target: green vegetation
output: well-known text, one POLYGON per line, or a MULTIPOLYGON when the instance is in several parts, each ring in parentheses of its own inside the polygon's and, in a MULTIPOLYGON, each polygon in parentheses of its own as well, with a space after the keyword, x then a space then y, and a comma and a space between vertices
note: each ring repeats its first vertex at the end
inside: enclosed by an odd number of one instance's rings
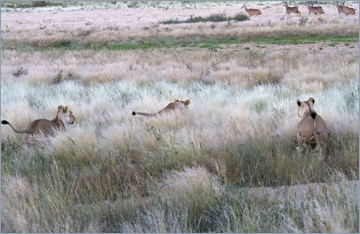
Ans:
POLYGON ((359 38, 358 36, 326 36, 328 35, 310 36, 303 35, 293 36, 289 35, 279 38, 265 38, 255 39, 254 41, 258 43, 267 44, 285 45, 286 44, 313 44, 317 42, 330 42, 334 43, 343 42, 358 42, 359 38))
POLYGON ((277 37, 258 37, 254 38, 250 37, 242 39, 238 39, 229 37, 209 38, 205 37, 190 37, 178 38, 161 36, 163 37, 152 37, 122 42, 86 43, 81 43, 77 41, 65 40, 58 41, 46 44, 37 44, 31 45, 23 43, 11 43, 3 42, 2 49, 21 48, 24 50, 50 50, 54 49, 71 50, 85 50, 89 49, 94 50, 101 50, 105 49, 110 50, 130 50, 159 48, 182 47, 215 48, 220 48, 221 45, 229 45, 251 43, 275 45, 298 44, 313 44, 317 42, 331 42, 330 46, 336 45, 333 43, 346 42, 344 43, 357 42, 359 39, 358 35, 348 36, 309 36, 287 35, 289 36, 277 37))
POLYGON ((63 6, 63 8, 66 4, 66 2, 50 1, 31 1, 25 2, 27 1, 12 2, 2 1, 1 3, 1 7, 16 8, 31 8, 40 7, 59 6, 63 6))
POLYGON ((182 21, 180 21, 176 19, 172 19, 161 22, 159 23, 166 24, 172 24, 189 23, 208 22, 215 22, 234 21, 242 21, 249 20, 249 18, 248 16, 241 13, 239 13, 233 17, 228 17, 224 14, 214 14, 207 17, 195 16, 190 16, 190 18, 186 20, 182 21))

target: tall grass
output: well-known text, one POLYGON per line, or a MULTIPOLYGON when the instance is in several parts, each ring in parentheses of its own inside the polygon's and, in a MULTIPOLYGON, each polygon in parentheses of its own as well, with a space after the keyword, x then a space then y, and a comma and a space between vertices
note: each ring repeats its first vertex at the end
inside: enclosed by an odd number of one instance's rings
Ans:
POLYGON ((133 189, 126 196, 120 195, 112 199, 99 200, 87 203, 71 198, 72 190, 81 190, 80 184, 76 183, 71 186, 71 190, 63 190, 70 185, 68 179, 56 165, 52 165, 50 173, 33 183, 29 182, 21 177, 6 177, 3 188, 3 231, 8 232, 50 232, 189 232, 300 232, 358 232, 358 210, 356 185, 344 179, 325 185, 313 185, 284 188, 276 192, 268 190, 253 192, 247 189, 235 189, 221 184, 208 172, 202 168, 185 168, 183 172, 176 172, 170 175, 164 182, 154 183, 147 188, 152 196, 142 197, 138 195, 141 189, 134 185, 133 189), (278 198, 269 198, 274 192, 278 198))
MULTIPOLYGON (((73 81, 68 81, 45 88, 40 84, 2 82, 2 117, 24 128, 30 119, 42 117, 51 118, 59 102, 68 104, 77 118, 77 124, 68 128, 67 132, 59 135, 42 147, 31 149, 21 146, 23 139, 5 126, 2 130, 3 214, 4 231, 98 231, 102 232, 129 231, 216 231, 235 230, 259 232, 265 230, 271 223, 272 213, 260 213, 261 204, 276 213, 296 209, 295 203, 285 204, 291 208, 271 208, 275 203, 261 199, 253 201, 254 214, 241 208, 246 200, 232 201, 234 186, 250 187, 284 185, 313 182, 330 182, 336 171, 342 172, 345 180, 358 180, 358 106, 348 103, 358 103, 358 97, 351 94, 357 92, 354 83, 333 85, 321 92, 302 94, 300 99, 313 95, 317 101, 316 108, 330 127, 328 159, 321 161, 316 153, 298 155, 296 151, 295 127, 297 122, 295 101, 298 96, 292 89, 278 86, 260 86, 252 90, 220 84, 207 85, 198 83, 184 86, 162 82, 143 85, 132 83, 115 83, 95 84, 84 86, 73 81), (131 117, 131 110, 155 111, 165 105, 170 97, 164 99, 158 90, 174 90, 171 97, 188 98, 193 102, 185 113, 176 112, 172 114, 153 119, 131 117), (14 182, 24 184, 24 197, 11 195, 18 189, 14 182), (23 96, 32 98, 33 107, 24 101, 23 96), (244 220, 236 219, 238 212, 244 212, 244 220), (222 226, 229 217, 231 221, 228 227, 222 226), (24 114, 22 118, 18 116, 19 106, 24 114), (266 215, 269 219, 257 220, 259 216, 266 215), (195 165, 201 169, 183 169, 195 165), (14 206, 26 202, 26 208, 14 206), (223 207, 227 207, 222 215, 218 213, 223 207), (193 190, 183 192, 189 185, 193 190), (232 206, 240 201, 239 208, 232 206), (11 225, 20 221, 22 225, 11 225), (8 186, 16 186, 10 191, 8 186), (16 89, 16 95, 10 91, 16 89), (23 200, 30 196, 32 200, 23 200)), ((296 214, 303 218, 305 214, 287 213, 289 218, 280 220, 276 230, 333 230, 354 230, 356 215, 350 205, 330 212, 350 212, 351 220, 349 225, 342 226, 304 227, 296 214)), ((330 202, 341 198, 316 195, 312 198, 325 203, 311 205, 313 212, 328 208, 330 202)), ((309 217, 317 220, 318 215, 312 212, 309 217)), ((330 223, 330 216, 324 216, 325 221, 330 223)))
POLYGON ((63 2, 63 11, 57 11, 55 6, 6 9, 14 12, 4 14, 2 40, 5 46, 2 50, 1 115, 18 129, 24 129, 33 120, 40 118, 53 119, 58 105, 68 105, 76 118, 76 123, 54 137, 43 139, 34 147, 26 146, 22 135, 16 134, 7 126, 2 126, 1 132, 2 232, 358 232, 359 219, 357 196, 357 185, 359 169, 359 122, 358 43, 351 40, 358 35, 358 17, 339 17, 334 6, 324 5, 327 17, 283 16, 284 7, 275 3, 261 5, 263 16, 242 22, 163 25, 156 24, 170 18, 185 20, 196 4, 198 16, 203 17, 223 11, 230 17, 239 13, 236 7, 239 3, 160 3, 116 3, 93 4, 73 6, 63 2), (300 154, 296 151, 297 99, 305 100, 311 96, 315 98, 315 110, 325 119, 330 131, 327 156, 323 161, 316 152, 300 154), (157 112, 175 99, 191 99, 188 109, 153 118, 131 115, 132 111, 157 112), (143 17, 148 8, 155 8, 151 19, 143 17), (262 41, 250 42, 242 39, 260 37, 262 41), (278 38, 284 38, 292 43, 279 43, 278 38), (21 25, 25 14, 30 22, 21 25), (125 15, 120 20, 112 15, 118 16, 120 11, 125 15), (62 21, 60 27, 54 20, 62 21))

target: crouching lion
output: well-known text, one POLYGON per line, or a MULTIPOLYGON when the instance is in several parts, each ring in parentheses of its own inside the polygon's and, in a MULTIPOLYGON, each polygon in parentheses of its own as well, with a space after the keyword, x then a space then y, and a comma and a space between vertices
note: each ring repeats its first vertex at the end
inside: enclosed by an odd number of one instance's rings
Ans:
POLYGON ((325 122, 321 116, 317 114, 314 108, 314 104, 315 102, 314 98, 310 97, 307 101, 303 101, 297 100, 298 110, 298 116, 302 119, 297 126, 297 138, 298 144, 297 151, 302 152, 311 148, 317 150, 315 151, 320 151, 320 157, 323 158, 326 153, 329 130, 325 122))

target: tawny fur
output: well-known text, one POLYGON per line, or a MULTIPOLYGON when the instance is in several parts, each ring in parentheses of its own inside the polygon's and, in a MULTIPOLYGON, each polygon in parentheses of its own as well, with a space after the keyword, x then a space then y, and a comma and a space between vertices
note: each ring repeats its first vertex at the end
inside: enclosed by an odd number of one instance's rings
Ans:
POLYGON ((65 131, 67 124, 72 124, 75 122, 75 118, 71 111, 69 110, 67 106, 63 107, 61 104, 58 109, 57 113, 54 119, 50 120, 44 119, 38 119, 31 122, 25 130, 18 130, 13 127, 7 120, 3 120, 0 122, 4 125, 8 125, 12 128, 14 132, 22 134, 26 134, 26 143, 29 143, 34 140, 39 136, 45 137, 48 136, 54 136, 57 131, 65 131))
POLYGON ((241 7, 244 8, 245 8, 245 10, 249 16, 260 15, 263 13, 258 9, 248 9, 245 4, 241 7))
POLYGON ((344 6, 345 2, 342 2, 342 13, 344 13, 346 15, 355 15, 355 13, 356 9, 349 7, 345 6, 345 4, 344 6))
POLYGON ((342 13, 344 13, 343 10, 343 6, 339 5, 338 1, 335 1, 335 2, 339 15, 342 13))
POLYGON ((301 102, 300 100, 297 100, 298 110, 298 116, 302 119, 297 126, 297 137, 298 145, 297 150, 301 152, 305 150, 309 150, 311 148, 315 148, 316 151, 320 151, 320 156, 323 158, 325 155, 327 147, 327 142, 329 131, 327 126, 325 122, 321 116, 316 113, 314 106, 315 101, 312 97, 305 101, 301 102))
POLYGON ((324 14, 323 8, 320 6, 315 6, 315 7, 308 3, 306 3, 307 7, 309 11, 308 15, 309 14, 310 15, 312 13, 316 15, 319 14, 324 14))
POLYGON ((286 14, 294 13, 298 14, 302 14, 301 13, 298 9, 298 7, 289 7, 287 2, 285 2, 283 6, 285 6, 286 10, 286 14))
POLYGON ((178 109, 180 110, 186 108, 187 108, 190 103, 190 100, 188 99, 185 101, 181 101, 177 99, 175 99, 175 101, 171 103, 170 103, 163 109, 158 112, 154 113, 138 112, 133 111, 132 114, 133 115, 141 115, 149 117, 155 116, 161 114, 170 112, 178 109))

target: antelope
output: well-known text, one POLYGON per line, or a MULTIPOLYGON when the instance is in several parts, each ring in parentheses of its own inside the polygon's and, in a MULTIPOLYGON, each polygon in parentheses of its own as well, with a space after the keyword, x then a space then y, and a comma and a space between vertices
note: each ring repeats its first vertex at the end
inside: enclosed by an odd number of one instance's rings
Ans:
POLYGON ((344 13, 343 10, 343 6, 339 5, 338 1, 335 1, 335 2, 339 15, 342 13, 344 13))
POLYGON ((309 11, 309 16, 312 12, 313 13, 316 15, 319 13, 320 14, 324 14, 324 12, 321 6, 315 7, 314 8, 313 3, 307 2, 306 3, 307 6, 309 11))
POLYGON ((248 9, 245 4, 241 7, 244 8, 245 8, 245 10, 249 15, 250 16, 256 15, 260 15, 262 14, 260 10, 258 9, 248 9))
POLYGON ((298 7, 289 7, 287 2, 285 2, 283 6, 285 6, 286 10, 286 14, 294 13, 298 14, 300 13, 301 15, 301 13, 298 9, 298 7))
POLYGON ((342 2, 342 12, 346 15, 350 15, 348 14, 355 15, 355 11, 356 9, 349 7, 345 6, 344 3, 346 2, 342 2))

